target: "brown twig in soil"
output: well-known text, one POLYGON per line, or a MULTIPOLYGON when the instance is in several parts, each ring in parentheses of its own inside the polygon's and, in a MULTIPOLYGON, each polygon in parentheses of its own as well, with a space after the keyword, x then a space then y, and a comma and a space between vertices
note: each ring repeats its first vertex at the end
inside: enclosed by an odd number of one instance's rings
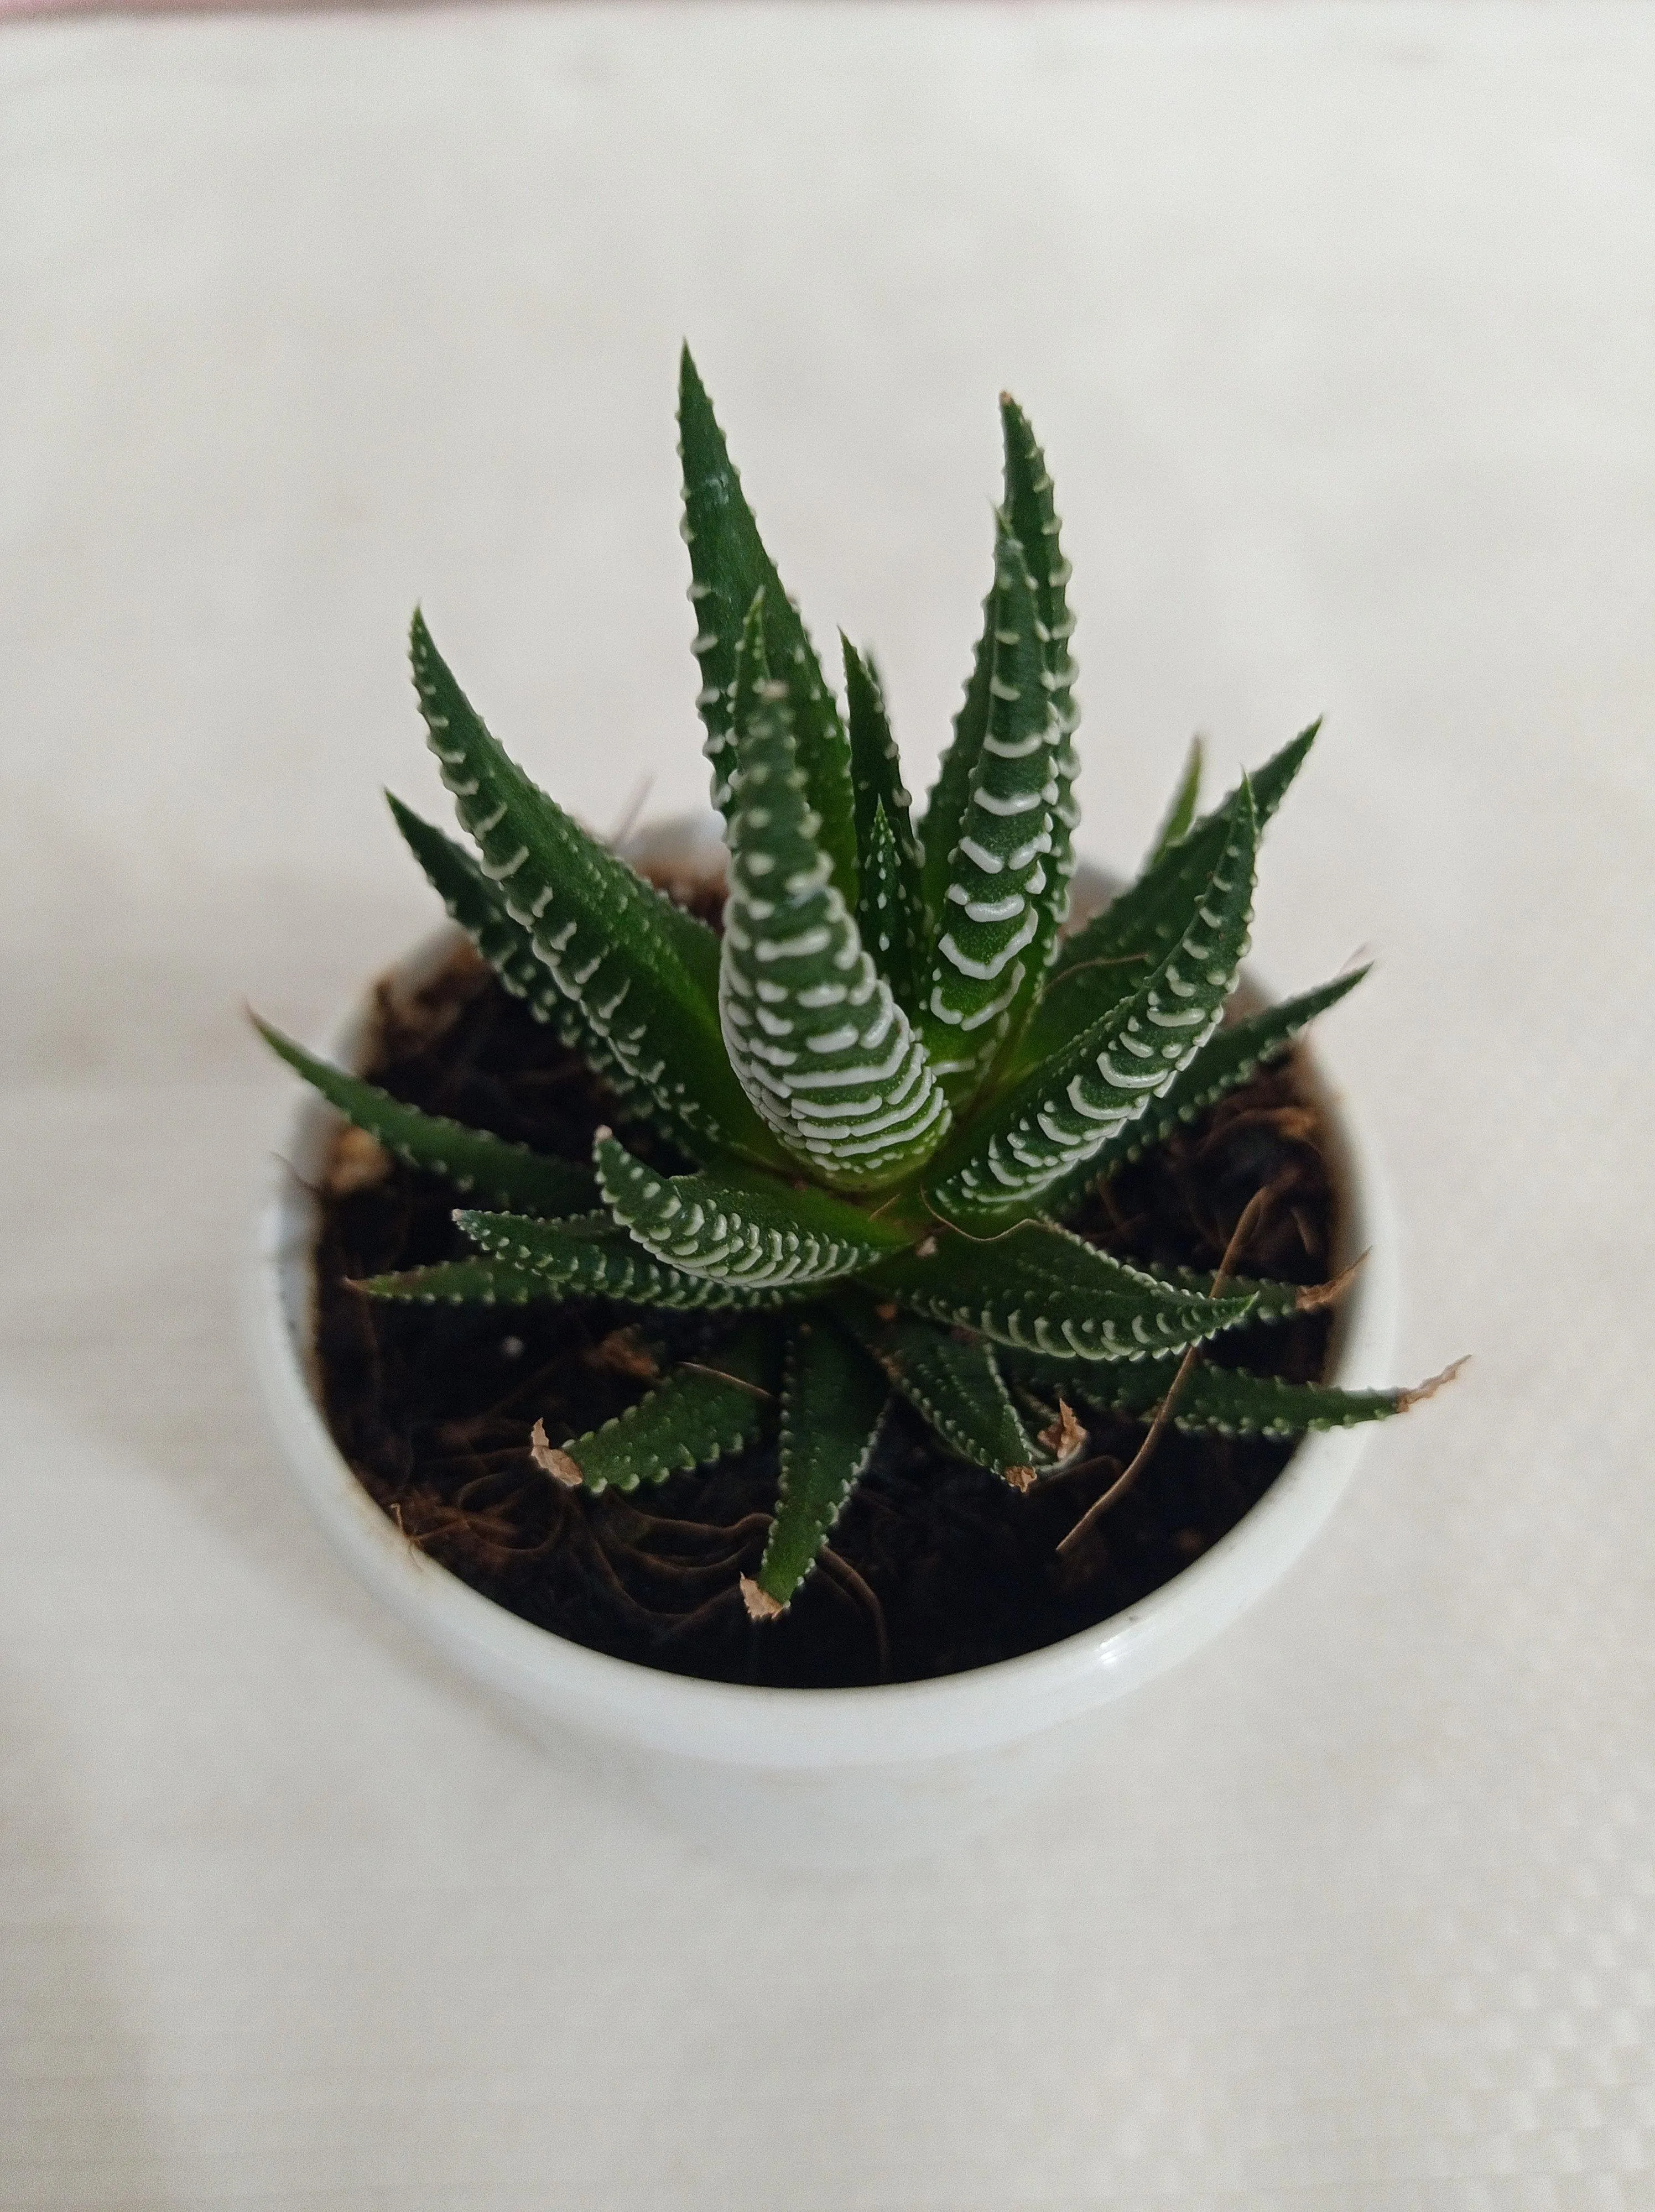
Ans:
MULTIPOLYGON (((1072 1553, 1107 1510, 1131 1486, 1150 1459, 1171 1419, 1176 1402, 1199 1355, 1199 1345, 1191 1345, 1187 1350, 1134 1458, 1056 1547, 1059 1556, 1072 1553)), ((1275 1194, 1272 1185, 1256 1191, 1244 1209, 1229 1239, 1208 1296, 1217 1297, 1233 1271, 1248 1237, 1275 1194)))
POLYGON ((737 1586, 730 1585, 719 1591, 696 1608, 674 1619, 673 1624, 664 1634, 662 1641, 666 1644, 679 1642, 703 1626, 721 1611, 729 1609, 740 1595, 737 1586))
POLYGON ((724 1382, 766 1402, 773 1401, 774 1393, 745 1379, 703 1363, 688 1359, 681 1359, 677 1363, 679 1368, 703 1374, 724 1382))
MULTIPOLYGON (((1028 1224, 1026 1218, 1014 1223, 1005 1231, 985 1236, 975 1236, 961 1228, 957 1223, 940 1213, 932 1204, 928 1195, 922 1190, 919 1194, 928 1212, 940 1227, 975 1245, 991 1245, 1015 1234, 1028 1224)), ((934 1237, 931 1241, 934 1247, 935 1241, 934 1237)))
POLYGON ((884 1608, 879 1598, 859 1571, 831 1547, 824 1546, 819 1562, 831 1575, 839 1577, 843 1584, 870 1614, 876 1638, 879 1683, 887 1682, 890 1674, 891 1652, 884 1608))
POLYGON ((648 1515, 635 1505, 630 1509, 641 1527, 648 1529, 664 1528, 674 1534, 712 1536, 727 1543, 739 1539, 739 1549, 744 1547, 754 1532, 767 1532, 770 1525, 770 1516, 762 1512, 749 1513, 729 1525, 697 1522, 666 1516, 648 1515))

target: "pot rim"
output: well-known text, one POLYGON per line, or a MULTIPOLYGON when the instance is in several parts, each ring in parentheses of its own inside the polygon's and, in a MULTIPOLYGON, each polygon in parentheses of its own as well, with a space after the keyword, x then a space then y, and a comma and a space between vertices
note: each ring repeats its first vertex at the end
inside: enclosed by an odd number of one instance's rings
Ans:
MULTIPOLYGON (((246 1302, 251 1349, 271 1413, 300 1484, 335 1545, 364 1582, 474 1676, 544 1717, 636 1747, 773 1769, 878 1765, 994 1749, 1123 1696, 1207 1643, 1280 1578, 1333 1510, 1367 1438, 1366 1429, 1313 1431, 1303 1437, 1269 1490, 1220 1540, 1156 1590, 1098 1625, 1013 1659, 922 1681, 822 1691, 711 1682, 598 1653, 509 1612, 413 1547, 368 1493, 335 1443, 321 1411, 314 1364, 313 1261, 319 1206, 311 1186, 340 1117, 313 1092, 305 1095, 259 1211, 246 1302)), ((1395 1220, 1387 1188, 1372 1143, 1319 1050, 1305 1057, 1312 1096, 1325 1121, 1338 1202, 1337 1265, 1368 1255, 1336 1316, 1327 1380, 1349 1389, 1382 1387, 1390 1362, 1397 1303, 1395 1220)), ((675 817, 644 830, 627 848, 666 867, 697 866, 721 846, 713 817, 675 817)), ((448 957, 462 933, 445 924, 388 970, 392 981, 415 988, 448 957)), ((352 1066, 372 1034, 373 984, 330 1032, 324 1050, 352 1066)))

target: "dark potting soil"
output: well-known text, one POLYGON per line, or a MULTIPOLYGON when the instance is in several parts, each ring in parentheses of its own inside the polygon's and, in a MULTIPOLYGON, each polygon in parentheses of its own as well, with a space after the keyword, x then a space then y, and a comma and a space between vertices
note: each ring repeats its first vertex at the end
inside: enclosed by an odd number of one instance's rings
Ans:
MULTIPOLYGON (((837 1525, 822 1564, 778 1621, 751 1622, 737 1581, 757 1568, 776 1488, 772 1446, 626 1495, 569 1493, 535 1468, 527 1444, 537 1418, 555 1443, 618 1414, 678 1355, 715 1361, 728 1319, 639 1313, 599 1302, 470 1309, 380 1304, 348 1287, 353 1279, 442 1261, 468 1249, 453 1224, 451 1186, 404 1167, 349 1130, 336 1146, 322 1199, 317 1334, 327 1419, 357 1476, 410 1540, 502 1607, 574 1641, 633 1662, 712 1680, 808 1688, 910 1680, 979 1667, 1039 1648, 1108 1618, 1168 1581, 1238 1522, 1287 1462, 1291 1443, 1162 1433, 1148 1462, 1068 1561, 1056 1545, 1131 1460, 1146 1436, 1141 1422, 1094 1418, 1079 1461, 1025 1492, 941 1454, 907 1407, 893 1402, 872 1464, 837 1525)), ((1113 1253, 1163 1264, 1217 1267, 1246 1202, 1267 1186, 1273 1196, 1235 1265, 1244 1272, 1312 1285, 1329 1273, 1335 1207, 1317 1121, 1292 1055, 1266 1069, 1113 1182, 1073 1226, 1113 1253)), ((617 1115, 606 1090, 463 947, 431 985, 411 998, 380 989, 381 1037, 368 1073, 401 1098, 573 1159, 587 1157, 594 1128, 617 1115)), ((1225 1338, 1206 1355, 1305 1382, 1323 1373, 1330 1316, 1319 1310, 1225 1338)), ((661 1166, 684 1166, 657 1145, 661 1166)))

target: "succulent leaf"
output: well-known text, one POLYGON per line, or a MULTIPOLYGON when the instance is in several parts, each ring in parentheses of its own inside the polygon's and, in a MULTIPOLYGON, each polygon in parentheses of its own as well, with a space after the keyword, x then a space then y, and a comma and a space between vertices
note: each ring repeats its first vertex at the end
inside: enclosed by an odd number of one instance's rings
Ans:
POLYGON ((855 1343, 824 1314, 797 1323, 790 1334, 780 1425, 780 1486, 777 1509, 756 1580, 760 1590, 780 1608, 785 1607, 814 1565, 829 1534, 871 1456, 889 1395, 886 1378, 855 1343))
POLYGON ((511 762, 462 694, 417 613, 411 638, 414 678, 432 747, 463 825, 480 846, 484 875, 499 887, 511 917, 528 932, 535 954, 629 1077, 698 1133, 701 1148, 773 1163, 776 1151, 720 1048, 716 1009, 717 940, 710 930, 666 898, 580 827, 511 762))
POLYGON ((922 853, 922 886, 929 933, 934 939, 946 924, 946 894, 952 856, 964 822, 974 776, 988 725, 996 623, 997 580, 983 601, 981 631, 959 709, 955 715, 952 741, 944 751, 918 834, 922 853))
POLYGON ((739 1287, 762 1289, 820 1285, 855 1273, 910 1240, 843 1201, 810 1187, 794 1188, 754 1176, 740 1180, 713 1174, 667 1177, 635 1157, 605 1132, 599 1132, 593 1156, 603 1197, 618 1222, 645 1249, 677 1270, 739 1287))
MULTIPOLYGON (((795 757, 790 701, 784 687, 760 676, 739 734, 735 802, 729 819, 730 883, 722 944, 720 1001, 728 1060, 759 1112, 784 1145, 824 1184, 873 1190, 928 1158, 948 1127, 949 1109, 911 1025, 870 957, 831 872, 795 757)), ((762 669, 764 648, 756 606, 743 633, 743 665, 762 669)))
POLYGON ((1086 1362, 1134 1362, 1185 1348, 1247 1318, 1252 1301, 1245 1295, 1202 1296, 1157 1279, 1048 1222, 1026 1221, 994 1238, 977 1239, 944 1231, 923 1257, 923 1248, 880 1264, 866 1277, 870 1287, 920 1315, 977 1331, 1000 1345, 1086 1362))
POLYGON ((376 1085, 324 1062, 255 1016, 255 1025, 273 1050, 352 1123, 365 1131, 405 1164, 447 1179, 460 1193, 476 1192, 504 1206, 529 1208, 545 1216, 575 1213, 591 1207, 596 1192, 593 1176, 584 1165, 534 1152, 531 1148, 406 1104, 376 1085))
POLYGON ((988 1218, 1012 1206, 1029 1207, 1074 1176, 1166 1091, 1215 1028, 1248 945, 1257 836, 1250 787, 1244 781, 1227 811, 1227 835, 1204 880, 1187 888, 1182 924, 1169 950, 1133 996, 1118 1003, 1062 1051, 1011 1085, 973 1120, 940 1161, 928 1194, 941 1211, 954 1219, 988 1218))
POLYGON ((359 1280, 353 1285, 358 1291, 380 1300, 424 1304, 519 1304, 563 1298, 565 1291, 545 1278, 490 1261, 472 1259, 443 1263, 359 1280))
POLYGON ((927 938, 921 854, 910 820, 911 799, 901 780, 899 763, 876 670, 844 639, 843 648, 859 861, 858 924, 862 938, 907 1012, 914 1010, 927 938))
MULTIPOLYGON (((1074 787, 1080 763, 1072 739, 1080 718, 1072 691, 1078 672, 1070 647, 1075 623, 1066 598, 1071 568, 1062 551, 1060 520, 1055 508, 1052 480, 1027 418, 1009 395, 1001 400, 1005 452, 1006 507, 1031 573, 1045 651, 1045 681, 1056 732, 1051 763, 1058 793, 1052 804, 1051 842, 1044 888, 1035 897, 1040 925, 1029 953, 1029 974, 1037 987, 1050 964, 1068 908, 1069 885, 1075 866, 1073 836, 1080 817, 1074 787)), ((1011 1032, 1015 1033, 1018 1015, 1013 1008, 1011 1032)))
POLYGON ((954 1098, 974 1091, 1038 981, 1032 951, 1050 895, 1054 812, 1061 791, 1054 761, 1061 736, 1047 685, 1045 641, 1024 550, 1002 514, 997 543, 993 645, 987 724, 972 774, 960 831, 949 859, 939 931, 923 994, 921 1020, 928 1053, 954 1098))
POLYGON ((902 1396, 911 1404, 952 1453, 1011 1480, 1030 1475, 1045 1455, 1030 1437, 1013 1404, 990 1344, 979 1338, 905 1314, 882 1320, 870 1300, 845 1296, 837 1309, 902 1396))
POLYGON ((770 669, 786 686, 793 711, 799 766, 836 884, 848 908, 855 908, 857 891, 857 854, 849 748, 835 702, 808 635, 766 551, 702 381, 686 347, 682 354, 679 398, 680 448, 684 469, 685 536, 691 562, 691 596, 698 623, 695 646, 703 680, 697 702, 706 732, 705 751, 713 769, 713 802, 727 818, 734 799, 737 728, 733 717, 736 655, 745 617, 758 594, 763 593, 763 625, 770 669))
POLYGON ((1215 1272, 1182 1267, 1167 1267, 1134 1261, 1156 1281, 1210 1297, 1215 1291, 1251 1300, 1247 1319, 1249 1324, 1281 1322, 1330 1304, 1345 1280, 1342 1276, 1335 1284, 1306 1285, 1231 1273, 1225 1274, 1220 1286, 1215 1272))
POLYGON ((1047 1209, 1060 1218, 1078 1205, 1098 1182, 1160 1143, 1226 1093, 1250 1078, 1260 1065, 1285 1050, 1313 1018, 1338 1002, 1370 971, 1365 966, 1259 1013, 1219 1028, 1159 1100, 1110 1139, 1079 1170, 1052 1186, 1044 1197, 1047 1209))
POLYGON ((1203 765, 1203 744, 1198 734, 1192 740, 1180 779, 1146 860, 1145 871, 1153 867, 1173 846, 1183 841, 1195 821, 1203 765))
MULTIPOLYGON (((1074 1037, 1138 988, 1144 975, 1163 957, 1183 927, 1192 891, 1208 876, 1229 835, 1240 786, 1184 836, 1151 861, 1139 878, 1098 915, 1059 945, 1043 998, 1018 1047, 1010 1067, 1017 1074, 1062 1050, 1074 1037)), ((1300 767, 1321 726, 1317 722, 1300 733, 1250 779, 1257 825, 1261 836, 1300 767)))
POLYGON ((559 1223, 537 1220, 520 1215, 463 1210, 455 1215, 459 1227, 483 1252, 512 1269, 536 1276, 563 1296, 602 1297, 620 1303, 687 1310, 745 1310, 774 1307, 809 1293, 788 1287, 740 1288, 685 1273, 658 1260, 600 1211, 559 1223))
POLYGON ((863 655, 842 632, 855 824, 859 851, 866 847, 876 810, 882 805, 901 850, 917 872, 921 853, 911 822, 911 797, 903 781, 898 750, 891 727, 880 678, 871 655, 863 655))
POLYGON ((774 1376, 767 1338, 745 1330, 719 1351, 716 1373, 705 1367, 679 1367, 636 1404, 596 1430, 567 1441, 554 1451, 536 1450, 542 1465, 551 1462, 557 1479, 594 1493, 611 1488, 626 1492, 742 1450, 758 1440, 772 1414, 774 1376))
POLYGON ((862 848, 860 903, 856 919, 859 933, 879 974, 889 982, 900 1006, 911 1016, 917 1008, 923 959, 924 924, 913 902, 913 882, 881 805, 876 807, 868 842, 862 848))
POLYGON ((465 848, 387 793, 396 824, 453 919, 465 933, 508 991, 526 1003, 536 1019, 551 1027, 563 1045, 576 1052, 611 1088, 625 1118, 647 1121, 691 1158, 721 1156, 703 1131, 683 1115, 672 1103, 649 1091, 626 1074, 606 1042, 586 1019, 576 1002, 565 997, 535 953, 528 931, 511 916, 500 890, 484 875, 478 862, 465 848))
MULTIPOLYGON (((1260 1376, 1203 1361, 1193 1366, 1180 1389, 1171 1416, 1175 1425, 1186 1431, 1233 1435, 1293 1436, 1314 1429, 1357 1425, 1401 1413, 1421 1394, 1419 1390, 1351 1391, 1260 1376)), ((1118 1412, 1136 1419, 1150 1419, 1171 1387, 1180 1363, 1163 1358, 1131 1369, 1069 1370, 1076 1395, 1097 1410, 1118 1412)), ((1044 1363, 1038 1370, 1028 1370, 1031 1379, 1056 1380, 1056 1363, 1044 1363)))

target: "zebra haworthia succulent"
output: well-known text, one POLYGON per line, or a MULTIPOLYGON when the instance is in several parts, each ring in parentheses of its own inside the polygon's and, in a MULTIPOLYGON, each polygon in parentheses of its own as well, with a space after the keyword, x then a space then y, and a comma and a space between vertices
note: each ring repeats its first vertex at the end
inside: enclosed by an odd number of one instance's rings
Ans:
POLYGON ((1311 729, 1200 817, 1196 752, 1140 878, 1081 930, 1062 936, 1073 864, 1075 661, 1051 479, 1025 416, 1004 399, 1005 481, 982 635, 953 736, 922 820, 914 823, 873 663, 846 641, 843 712, 760 537, 703 385, 685 353, 678 413, 702 718, 731 861, 722 935, 672 904, 535 787, 484 726, 415 615, 412 671, 432 749, 474 852, 392 802, 399 828, 446 906, 502 980, 609 1085, 617 1123, 652 1132, 650 1164, 605 1127, 588 1160, 557 1159, 424 1114, 265 1030, 268 1041, 350 1121, 470 1202, 454 1216, 472 1252, 360 1287, 375 1299, 520 1304, 590 1298, 721 1316, 721 1350, 668 1372, 625 1415, 585 1436, 532 1438, 536 1462, 565 1485, 628 1489, 775 1437, 780 1492, 764 1560, 743 1589, 756 1619, 785 1612, 871 1456, 893 1395, 917 1411, 943 1452, 1025 1488, 1073 1457, 1083 1433, 1069 1401, 1147 1418, 1160 1407, 1191 1427, 1278 1434, 1381 1418, 1409 1402, 1406 1391, 1348 1393, 1220 1366, 1191 1370, 1188 1353, 1227 1329, 1281 1319, 1305 1302, 1292 1285, 1159 1273, 1108 1255, 1064 1225, 1101 1181, 1243 1079, 1360 979, 1352 974, 1239 1023, 1222 1020, 1248 942, 1259 836, 1311 747, 1311 729), (663 1139, 682 1171, 658 1167, 663 1139))

